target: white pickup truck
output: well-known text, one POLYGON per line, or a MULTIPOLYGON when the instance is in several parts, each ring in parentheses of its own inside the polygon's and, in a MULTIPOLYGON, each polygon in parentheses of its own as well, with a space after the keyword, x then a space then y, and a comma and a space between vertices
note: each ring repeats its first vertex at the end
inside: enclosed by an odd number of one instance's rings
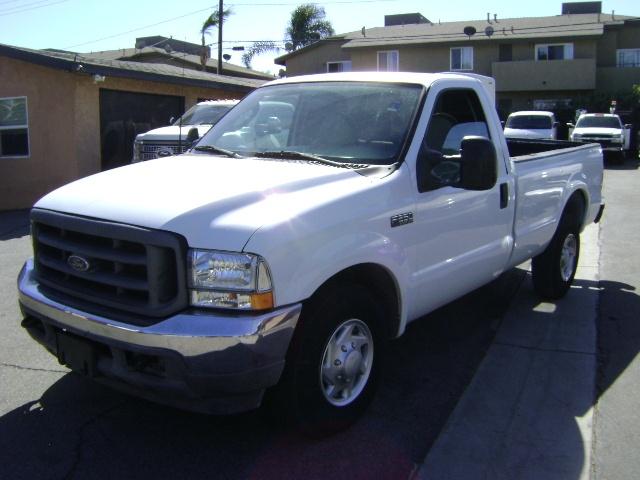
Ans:
POLYGON ((160 402, 198 411, 225 413, 257 408, 265 398, 282 416, 305 428, 330 430, 350 424, 368 404, 377 386, 388 340, 404 334, 407 324, 495 278, 531 257, 535 288, 543 297, 557 299, 566 293, 576 272, 582 228, 602 215, 602 157, 599 145, 546 141, 505 141, 489 90, 482 78, 458 74, 346 73, 296 77, 271 82, 248 95, 184 155, 144 162, 90 176, 53 191, 37 202, 31 213, 34 258, 27 261, 19 276, 19 298, 25 328, 66 366, 116 388, 160 402))
POLYGON ((225 114, 238 103, 238 100, 205 100, 194 105, 176 120, 170 119, 171 125, 154 129, 137 135, 134 141, 132 163, 163 157, 175 155, 183 153, 190 148, 193 142, 203 135, 225 114))

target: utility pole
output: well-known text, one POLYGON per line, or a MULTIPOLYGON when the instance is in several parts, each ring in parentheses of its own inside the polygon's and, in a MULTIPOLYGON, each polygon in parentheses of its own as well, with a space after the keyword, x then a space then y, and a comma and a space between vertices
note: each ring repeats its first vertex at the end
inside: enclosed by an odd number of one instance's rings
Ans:
POLYGON ((219 14, 218 37, 218 60, 217 73, 221 76, 223 72, 222 65, 222 41, 223 33, 222 35, 223 25, 223 21, 224 17, 223 12, 223 0, 219 0, 219 14))

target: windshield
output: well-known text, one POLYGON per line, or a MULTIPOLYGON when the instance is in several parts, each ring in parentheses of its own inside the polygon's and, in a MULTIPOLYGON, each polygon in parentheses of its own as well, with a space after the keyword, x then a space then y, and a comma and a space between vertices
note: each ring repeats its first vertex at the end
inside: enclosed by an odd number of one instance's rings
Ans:
POLYGON ((599 128, 610 128, 621 129, 622 127, 621 123, 618 117, 592 116, 584 116, 580 117, 576 125, 576 128, 588 128, 592 127, 599 128))
POLYGON ((173 125, 202 125, 200 124, 212 125, 216 123, 225 113, 231 109, 234 105, 230 104, 228 105, 195 105, 188 110, 182 117, 173 123, 173 125))
POLYGON ((369 82, 318 82, 310 83, 275 85, 255 90, 231 111, 202 138, 198 146, 212 146, 225 149, 245 156, 269 156, 269 152, 279 152, 278 158, 288 158, 284 153, 308 154, 337 162, 373 165, 388 165, 397 161, 415 115, 423 89, 419 85, 388 84, 369 82))
POLYGON ((552 129, 552 122, 550 117, 539 115, 519 115, 517 116, 511 116, 507 119, 506 128, 519 129, 552 129))

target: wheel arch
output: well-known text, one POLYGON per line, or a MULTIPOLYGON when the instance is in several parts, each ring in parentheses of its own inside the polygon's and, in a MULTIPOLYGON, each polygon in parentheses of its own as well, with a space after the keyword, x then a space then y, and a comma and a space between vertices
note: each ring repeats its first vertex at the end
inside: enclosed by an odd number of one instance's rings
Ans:
POLYGON ((392 272, 382 265, 374 263, 360 263, 344 269, 330 277, 316 289, 311 298, 318 296, 331 285, 338 283, 348 283, 360 285, 368 290, 380 302, 383 309, 388 338, 394 338, 402 334, 401 327, 402 297, 399 284, 392 272))
POLYGON ((579 222, 580 231, 584 228, 588 211, 589 199, 588 193, 585 188, 577 187, 568 195, 563 207, 559 219, 560 220, 566 215, 571 214, 576 215, 579 222))

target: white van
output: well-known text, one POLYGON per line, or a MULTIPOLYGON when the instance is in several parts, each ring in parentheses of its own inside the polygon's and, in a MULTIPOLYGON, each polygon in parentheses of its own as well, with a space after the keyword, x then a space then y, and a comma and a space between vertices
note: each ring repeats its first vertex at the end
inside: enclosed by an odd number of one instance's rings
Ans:
POLYGON ((506 138, 548 139, 553 140, 557 138, 557 122, 553 112, 543 111, 519 111, 509 115, 505 124, 504 133, 506 138))

